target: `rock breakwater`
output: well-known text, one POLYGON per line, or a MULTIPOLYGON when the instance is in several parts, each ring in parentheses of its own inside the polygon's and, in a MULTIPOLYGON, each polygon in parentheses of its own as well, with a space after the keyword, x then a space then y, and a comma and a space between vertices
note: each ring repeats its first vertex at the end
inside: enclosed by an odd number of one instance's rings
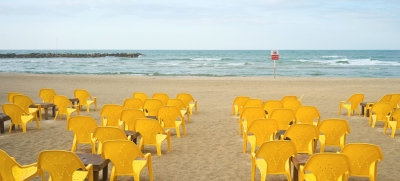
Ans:
POLYGON ((136 58, 140 56, 144 56, 144 54, 138 53, 134 53, 132 54, 128 52, 129 53, 101 53, 85 54, 65 53, 38 53, 20 54, 10 53, 4 54, 0 54, 0 58, 89 58, 108 57, 121 57, 132 58, 136 58))

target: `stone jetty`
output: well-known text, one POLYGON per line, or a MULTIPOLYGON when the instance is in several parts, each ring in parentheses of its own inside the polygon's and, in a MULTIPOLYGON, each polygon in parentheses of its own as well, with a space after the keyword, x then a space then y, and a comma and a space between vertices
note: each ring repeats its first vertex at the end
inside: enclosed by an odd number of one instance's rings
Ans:
POLYGON ((108 57, 121 57, 132 58, 136 58, 140 56, 144 56, 144 54, 138 53, 134 53, 132 54, 128 52, 129 53, 102 53, 84 54, 64 53, 38 53, 20 54, 10 53, 4 54, 0 54, 0 58, 89 58, 108 57))

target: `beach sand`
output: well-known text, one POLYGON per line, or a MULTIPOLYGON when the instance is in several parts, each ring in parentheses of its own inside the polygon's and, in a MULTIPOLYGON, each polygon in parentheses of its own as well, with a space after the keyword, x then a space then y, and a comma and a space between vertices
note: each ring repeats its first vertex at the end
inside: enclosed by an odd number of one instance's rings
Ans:
MULTIPOLYGON (((385 159, 378 164, 377 180, 388 181, 398 180, 400 164, 400 130, 394 139, 390 138, 391 129, 384 135, 382 122, 378 122, 375 128, 371 128, 368 124, 368 119, 358 115, 348 117, 345 108, 339 116, 338 109, 340 100, 346 100, 354 93, 365 93, 365 101, 375 102, 379 100, 384 94, 393 93, 400 93, 400 78, 318 78, 262 77, 160 77, 113 75, 37 75, 1 73, 0 102, 7 103, 7 92, 16 91, 28 95, 36 102, 41 102, 38 93, 41 88, 52 88, 58 94, 73 98, 73 90, 79 88, 87 89, 98 101, 99 109, 105 104, 122 104, 125 98, 131 97, 133 92, 145 92, 149 96, 157 92, 167 93, 170 97, 174 97, 181 92, 190 92, 198 102, 199 113, 191 116, 191 123, 186 123, 187 135, 177 139, 174 129, 172 131, 172 151, 168 153, 166 141, 162 147, 162 156, 157 156, 155 147, 145 147, 144 153, 150 152, 152 155, 154 179, 158 181, 189 180, 251 180, 251 171, 250 146, 248 145, 247 153, 243 153, 243 138, 238 133, 238 117, 231 116, 231 104, 236 96, 244 95, 265 100, 281 99, 285 95, 303 95, 302 104, 315 106, 319 109, 322 119, 331 118, 339 118, 346 119, 350 125, 351 132, 347 137, 347 143, 368 143, 380 145, 385 159)), ((72 132, 66 130, 66 119, 54 121, 50 115, 49 120, 40 121, 41 130, 37 130, 35 123, 28 123, 27 134, 18 129, 10 133, 0 134, 0 147, 22 164, 29 164, 37 161, 38 153, 44 150, 71 150, 73 136, 72 132)), ((90 115, 99 122, 99 110, 94 111, 92 106, 89 114, 82 110, 80 115, 90 115)), ((267 180, 286 180, 285 176, 269 175, 267 180)), ((78 145, 78 152, 90 152, 90 146, 78 145)), ((147 169, 143 169, 140 180, 149 180, 147 169)), ((327 151, 337 151, 336 147, 326 147, 327 151)), ((352 177, 348 180, 370 180, 362 178, 352 177)), ((9 120, 4 124, 7 132, 9 127, 9 120)), ((133 180, 130 176, 119 180, 133 180)), ((256 180, 260 180, 258 170, 256 180)), ((35 180, 41 180, 37 176, 35 180)))

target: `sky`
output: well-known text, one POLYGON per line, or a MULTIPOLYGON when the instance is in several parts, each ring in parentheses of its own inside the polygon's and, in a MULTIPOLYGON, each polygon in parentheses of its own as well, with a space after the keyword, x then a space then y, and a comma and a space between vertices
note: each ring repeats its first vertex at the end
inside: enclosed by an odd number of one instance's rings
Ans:
POLYGON ((33 0, 0 0, 0 49, 90 49, 153 50, 308 50, 400 50, 400 0, 244 0, 33 0))

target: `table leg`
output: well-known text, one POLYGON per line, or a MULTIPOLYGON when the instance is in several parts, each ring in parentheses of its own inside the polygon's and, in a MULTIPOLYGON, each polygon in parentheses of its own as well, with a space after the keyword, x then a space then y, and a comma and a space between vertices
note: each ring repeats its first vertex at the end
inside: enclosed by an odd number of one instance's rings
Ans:
POLYGON ((298 169, 295 167, 294 166, 293 173, 293 181, 298 181, 298 169))
POLYGON ((95 181, 99 181, 99 171, 93 171, 93 180, 95 181))
POLYGON ((44 110, 45 111, 45 115, 44 115, 46 120, 48 120, 48 107, 45 107, 44 110))
POLYGON ((53 117, 55 117, 55 106, 52 107, 53 117))
POLYGON ((366 107, 362 106, 361 107, 361 115, 364 115, 364 108, 366 107))
POLYGON ((4 134, 4 122, 2 119, 0 122, 0 130, 1 134, 4 134))
POLYGON ((108 163, 103 169, 103 173, 102 178, 103 176, 102 180, 104 181, 107 181, 108 177, 108 163))

